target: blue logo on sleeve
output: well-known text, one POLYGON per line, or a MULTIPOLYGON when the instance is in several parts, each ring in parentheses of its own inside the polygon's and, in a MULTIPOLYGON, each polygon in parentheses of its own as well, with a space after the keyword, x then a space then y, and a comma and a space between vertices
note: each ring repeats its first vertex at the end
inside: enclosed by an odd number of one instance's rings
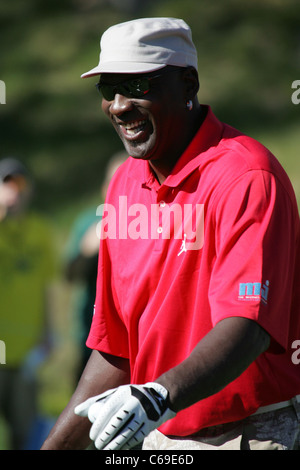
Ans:
POLYGON ((267 303, 269 291, 269 281, 267 280, 262 286, 261 283, 257 282, 252 282, 240 283, 239 286, 239 291, 238 300, 249 301, 263 301, 266 305, 267 303))

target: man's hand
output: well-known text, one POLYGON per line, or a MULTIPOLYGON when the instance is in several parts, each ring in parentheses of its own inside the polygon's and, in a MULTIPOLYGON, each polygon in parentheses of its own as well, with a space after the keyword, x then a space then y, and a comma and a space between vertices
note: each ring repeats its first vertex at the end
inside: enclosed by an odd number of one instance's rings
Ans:
POLYGON ((80 416, 88 417, 92 424, 90 432, 90 439, 93 440, 96 448, 106 450, 127 450, 136 446, 153 430, 157 428, 162 424, 176 415, 168 406, 168 391, 161 385, 155 382, 151 382, 144 385, 129 385, 121 386, 89 399, 79 405, 75 409, 75 413, 80 416))

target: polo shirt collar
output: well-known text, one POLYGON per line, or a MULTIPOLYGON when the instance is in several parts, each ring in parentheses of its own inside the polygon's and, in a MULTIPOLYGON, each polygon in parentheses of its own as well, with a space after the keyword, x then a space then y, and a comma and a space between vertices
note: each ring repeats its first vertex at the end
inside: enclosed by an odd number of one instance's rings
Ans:
MULTIPOLYGON (((166 179, 163 184, 163 185, 171 187, 176 187, 192 172, 200 165, 204 153, 211 148, 217 146, 222 137, 224 125, 218 120, 211 110, 210 106, 205 105, 201 105, 207 112, 205 119, 191 142, 177 162, 171 174, 166 179)), ((134 160, 130 166, 128 175, 140 181, 142 185, 151 187, 160 186, 155 177, 151 169, 148 161, 142 160, 134 160)))

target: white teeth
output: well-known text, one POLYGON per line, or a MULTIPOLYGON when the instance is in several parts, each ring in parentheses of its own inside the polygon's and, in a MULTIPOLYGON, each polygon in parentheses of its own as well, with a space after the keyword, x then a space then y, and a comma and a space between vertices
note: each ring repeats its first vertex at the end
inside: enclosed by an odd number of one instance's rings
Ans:
POLYGON ((146 122, 146 120, 142 120, 144 121, 138 121, 130 123, 124 124, 124 126, 128 134, 132 135, 140 131, 142 127, 146 122))
POLYGON ((127 134, 129 135, 133 135, 137 133, 137 129, 133 130, 129 129, 127 129, 127 134))

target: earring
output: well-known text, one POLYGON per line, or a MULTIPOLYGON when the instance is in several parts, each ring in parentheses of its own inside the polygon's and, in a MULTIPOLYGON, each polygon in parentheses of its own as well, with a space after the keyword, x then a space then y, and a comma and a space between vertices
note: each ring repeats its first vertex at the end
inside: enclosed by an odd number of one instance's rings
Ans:
POLYGON ((188 100, 186 104, 187 109, 190 111, 191 111, 193 107, 193 103, 192 100, 188 100))

